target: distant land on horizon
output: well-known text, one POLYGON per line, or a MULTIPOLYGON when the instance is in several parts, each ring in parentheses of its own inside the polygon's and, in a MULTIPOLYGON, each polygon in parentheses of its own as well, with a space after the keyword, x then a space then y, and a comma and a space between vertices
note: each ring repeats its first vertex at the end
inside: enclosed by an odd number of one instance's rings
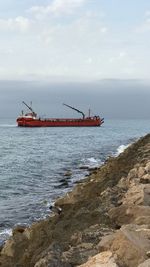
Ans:
POLYGON ((125 80, 119 79, 104 79, 96 81, 65 81, 57 80, 53 81, 47 80, 43 80, 39 81, 35 80, 31 81, 11 80, 0 80, 0 90, 1 94, 0 101, 0 118, 8 117, 12 117, 16 118, 24 107, 22 103, 23 100, 29 104, 32 100, 33 108, 40 116, 55 117, 75 117, 79 115, 75 112, 61 105, 62 103, 66 103, 81 110, 87 114, 90 107, 94 115, 97 114, 108 119, 150 119, 150 107, 149 103, 150 99, 150 81, 146 80, 130 79, 125 80))

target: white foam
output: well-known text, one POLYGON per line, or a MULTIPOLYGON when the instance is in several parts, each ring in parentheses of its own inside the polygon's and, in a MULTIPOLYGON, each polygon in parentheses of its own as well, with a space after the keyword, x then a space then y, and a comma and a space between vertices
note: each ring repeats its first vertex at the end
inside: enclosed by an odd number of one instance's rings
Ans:
POLYGON ((120 145, 117 149, 116 156, 117 156, 122 153, 123 153, 126 148, 130 146, 130 144, 126 145, 120 145))
POLYGON ((89 158, 86 160, 90 162, 89 163, 93 164, 94 163, 98 163, 98 160, 97 160, 93 157, 89 158))
POLYGON ((2 237, 6 237, 7 238, 12 235, 12 229, 7 229, 0 231, 0 239, 2 237))
POLYGON ((15 124, 0 124, 0 127, 4 128, 2 127, 8 127, 12 128, 13 127, 17 127, 17 125, 15 124))
POLYGON ((82 169, 83 168, 84 169, 85 167, 85 169, 98 167, 99 166, 103 163, 102 162, 100 159, 95 159, 94 157, 90 157, 90 158, 83 159, 82 162, 79 167, 82 169))

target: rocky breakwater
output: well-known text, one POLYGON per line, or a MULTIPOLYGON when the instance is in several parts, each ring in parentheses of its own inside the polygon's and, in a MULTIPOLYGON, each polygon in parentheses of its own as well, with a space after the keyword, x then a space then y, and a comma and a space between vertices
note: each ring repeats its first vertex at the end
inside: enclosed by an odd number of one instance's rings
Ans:
POLYGON ((1 249, 0 260, 0 267, 71 267, 75 266, 86 267, 146 267, 150 266, 150 135, 147 135, 130 146, 121 154, 116 158, 109 158, 105 164, 93 172, 83 181, 75 186, 72 192, 70 192, 56 201, 55 206, 59 207, 63 210, 57 214, 57 207, 47 219, 34 224, 28 228, 18 227, 14 228, 12 236, 1 249))

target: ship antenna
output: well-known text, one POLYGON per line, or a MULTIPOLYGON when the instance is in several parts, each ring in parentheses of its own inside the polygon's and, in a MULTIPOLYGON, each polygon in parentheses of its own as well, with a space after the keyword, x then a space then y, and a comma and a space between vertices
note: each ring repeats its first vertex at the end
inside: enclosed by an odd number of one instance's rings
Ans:
POLYGON ((85 118, 85 114, 81 111, 69 105, 63 103, 63 105, 64 105, 78 112, 79 113, 81 113, 83 117, 83 120, 85 118))

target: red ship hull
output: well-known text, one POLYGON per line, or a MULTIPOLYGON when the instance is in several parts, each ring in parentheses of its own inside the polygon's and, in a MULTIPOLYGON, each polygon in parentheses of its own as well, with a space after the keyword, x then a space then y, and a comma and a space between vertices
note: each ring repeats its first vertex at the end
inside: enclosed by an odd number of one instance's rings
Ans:
POLYGON ((93 116, 95 117, 89 117, 82 119, 73 119, 75 118, 67 119, 45 119, 35 118, 31 117, 31 118, 23 116, 21 116, 17 118, 17 122, 18 126, 25 127, 93 127, 100 126, 104 121, 105 120, 98 118, 100 117, 93 116))
POLYGON ((57 118, 45 118, 45 119, 37 117, 37 114, 33 111, 32 107, 28 105, 23 101, 23 103, 30 111, 30 113, 26 113, 25 116, 23 111, 22 110, 22 115, 17 118, 17 122, 18 126, 25 127, 93 127, 100 126, 104 121, 104 119, 102 119, 98 116, 90 116, 90 112, 89 111, 89 115, 87 118, 83 112, 77 109, 66 104, 62 104, 76 111, 81 114, 82 114, 82 118, 67 118, 63 119, 57 118))

